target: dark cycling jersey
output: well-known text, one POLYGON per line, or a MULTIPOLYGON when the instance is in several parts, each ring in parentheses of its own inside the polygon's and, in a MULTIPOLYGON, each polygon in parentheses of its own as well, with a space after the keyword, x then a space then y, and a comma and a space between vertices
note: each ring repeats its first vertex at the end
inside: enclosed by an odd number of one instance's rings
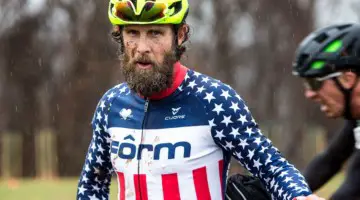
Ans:
POLYGON ((354 129, 357 125, 356 121, 346 121, 345 128, 333 138, 324 152, 315 157, 305 170, 304 175, 312 191, 315 191, 321 187, 341 169, 345 162, 351 157, 351 159, 349 163, 346 177, 343 183, 331 197, 332 200, 356 199, 360 199, 360 146, 358 145, 360 142, 359 133, 355 133, 354 129))
POLYGON ((307 196, 311 193, 303 177, 296 168, 285 160, 280 153, 260 131, 247 106, 237 93, 229 86, 219 81, 189 69, 179 63, 175 65, 174 85, 159 96, 146 100, 129 90, 125 83, 116 86, 108 91, 99 102, 92 122, 93 130, 93 136, 78 185, 77 199, 108 199, 110 179, 113 171, 117 174, 119 200, 144 200, 153 199, 176 200, 180 199, 215 200, 224 199, 228 168, 231 156, 233 156, 254 175, 260 178, 274 199, 291 199, 298 196, 307 196))

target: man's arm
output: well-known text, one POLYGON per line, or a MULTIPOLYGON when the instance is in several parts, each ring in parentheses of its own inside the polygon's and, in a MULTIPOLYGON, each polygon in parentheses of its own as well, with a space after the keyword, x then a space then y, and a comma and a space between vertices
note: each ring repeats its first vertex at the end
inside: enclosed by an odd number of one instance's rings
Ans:
POLYGON ((103 98, 99 103, 96 109, 92 122, 93 134, 91 142, 89 146, 88 151, 78 184, 77 199, 80 200, 96 200, 94 199, 107 200, 109 197, 109 189, 111 177, 112 167, 110 159, 110 137, 107 131, 107 125, 108 117, 107 113, 109 105, 109 99, 103 98))
POLYGON ((285 159, 278 150, 272 145, 271 141, 262 134, 255 121, 252 117, 248 108, 240 97, 234 90, 229 87, 225 87, 219 91, 223 92, 219 97, 222 102, 216 102, 213 110, 215 113, 209 117, 214 117, 209 121, 212 126, 212 135, 216 143, 225 150, 228 154, 233 156, 254 175, 260 178, 274 199, 292 199, 299 196, 307 196, 311 193, 303 177, 298 170, 285 159))
POLYGON ((331 197, 328 199, 335 200, 339 200, 349 199, 353 200, 356 196, 358 200, 359 198, 360 200, 360 150, 356 149, 352 155, 348 165, 347 172, 346 176, 341 186, 338 187, 335 193, 333 193, 331 197))
POLYGON ((355 141, 354 139, 353 130, 357 121, 347 121, 344 127, 341 132, 336 135, 331 141, 331 142, 324 152, 323 152, 314 158, 307 167, 304 173, 304 175, 312 191, 314 191, 318 189, 322 186, 332 177, 340 170, 344 162, 350 157, 354 150, 355 141))

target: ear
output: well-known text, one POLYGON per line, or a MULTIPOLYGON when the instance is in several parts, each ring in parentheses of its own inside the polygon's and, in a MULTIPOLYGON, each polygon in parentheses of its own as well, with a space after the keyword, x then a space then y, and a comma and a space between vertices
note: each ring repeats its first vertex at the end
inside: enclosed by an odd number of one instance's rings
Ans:
POLYGON ((186 24, 183 24, 178 30, 178 44, 179 46, 183 44, 186 40, 187 35, 189 28, 190 27, 186 24))
POLYGON ((349 89, 354 87, 356 83, 357 79, 357 75, 355 73, 351 72, 347 71, 349 72, 344 72, 339 78, 340 83, 342 84, 345 89, 349 89))

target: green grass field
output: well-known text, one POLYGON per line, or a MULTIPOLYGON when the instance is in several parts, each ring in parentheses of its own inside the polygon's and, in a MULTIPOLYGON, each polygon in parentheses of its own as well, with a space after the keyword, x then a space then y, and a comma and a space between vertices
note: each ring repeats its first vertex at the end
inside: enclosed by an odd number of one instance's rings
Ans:
MULTIPOLYGON (((3 200, 50 200, 70 200, 75 199, 76 192, 77 188, 77 179, 61 179, 59 180, 23 180, 19 181, 13 180, 4 180, 0 181, 0 199, 3 200)), ((343 176, 344 175, 340 174, 335 177, 325 186, 320 190, 316 193, 326 198, 340 185, 343 180, 343 176)), ((112 182, 110 199, 115 200, 117 191, 117 180, 112 182)))

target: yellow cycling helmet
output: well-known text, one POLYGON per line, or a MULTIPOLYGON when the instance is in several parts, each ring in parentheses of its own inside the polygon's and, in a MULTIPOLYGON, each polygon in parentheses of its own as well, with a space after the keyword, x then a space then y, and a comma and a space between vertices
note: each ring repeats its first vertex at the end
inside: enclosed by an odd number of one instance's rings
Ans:
POLYGON ((179 24, 183 21, 187 14, 189 9, 189 5, 188 0, 110 0, 108 14, 110 21, 113 25, 145 24, 179 24))

